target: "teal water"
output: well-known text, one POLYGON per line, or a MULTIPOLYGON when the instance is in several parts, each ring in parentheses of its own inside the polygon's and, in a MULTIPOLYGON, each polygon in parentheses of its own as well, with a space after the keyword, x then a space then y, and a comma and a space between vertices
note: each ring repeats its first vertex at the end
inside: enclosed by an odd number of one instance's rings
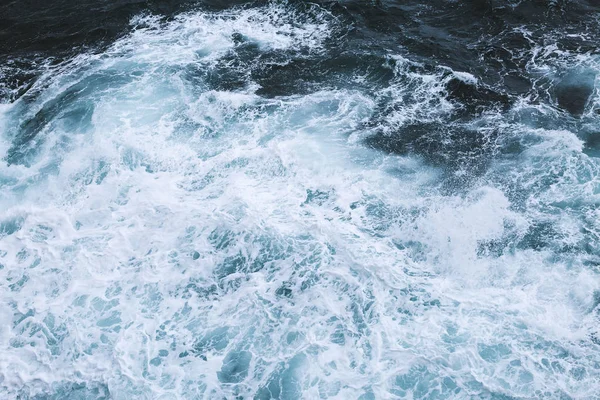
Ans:
POLYGON ((600 224, 597 143, 598 119, 597 56, 565 54, 549 46, 537 49, 529 69, 548 83, 560 79, 566 67, 583 73, 582 82, 593 87, 584 113, 576 118, 556 107, 525 96, 507 108, 491 108, 446 130, 443 119, 463 108, 449 93, 448 83, 481 84, 473 75, 448 68, 420 69, 419 62, 394 53, 372 59, 378 70, 342 69, 294 93, 269 93, 248 70, 267 63, 270 69, 323 57, 344 21, 318 5, 299 11, 283 3, 219 12, 192 11, 167 21, 147 15, 134 18, 131 32, 100 53, 86 53, 48 68, 27 94, 0 109, 0 297, 0 389, 6 399, 121 399, 236 398, 425 399, 598 398, 600 383, 600 224))

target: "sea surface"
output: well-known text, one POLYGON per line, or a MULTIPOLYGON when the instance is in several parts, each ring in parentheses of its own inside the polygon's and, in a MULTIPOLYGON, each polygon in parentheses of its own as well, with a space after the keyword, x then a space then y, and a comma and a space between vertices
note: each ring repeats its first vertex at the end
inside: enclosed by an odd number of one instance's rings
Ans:
POLYGON ((0 4, 0 398, 25 400, 176 399, 600 399, 600 3, 596 0, 362 0, 316 1, 3 0, 0 4))

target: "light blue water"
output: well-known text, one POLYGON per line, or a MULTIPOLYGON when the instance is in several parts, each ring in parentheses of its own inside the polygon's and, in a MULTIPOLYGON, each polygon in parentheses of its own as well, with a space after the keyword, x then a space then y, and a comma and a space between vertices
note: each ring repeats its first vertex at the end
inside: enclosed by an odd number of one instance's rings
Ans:
MULTIPOLYGON (((6 161, 0 167, 0 386, 7 398, 35 399, 320 398, 340 399, 549 398, 597 398, 600 391, 599 166, 593 146, 567 129, 552 130, 556 110, 532 105, 527 98, 507 113, 483 115, 472 127, 493 144, 486 169, 461 190, 448 192, 446 175, 470 176, 472 170, 448 170, 417 155, 389 155, 364 145, 381 97, 394 101, 385 123, 392 128, 415 121, 433 121, 457 106, 445 97, 443 81, 450 75, 468 81, 475 78, 450 71, 416 75, 402 56, 390 55, 387 65, 396 80, 385 92, 324 88, 311 94, 274 98, 260 97, 252 80, 232 91, 210 89, 208 72, 222 65, 236 45, 234 34, 241 34, 261 52, 294 50, 318 55, 337 20, 317 7, 310 18, 301 19, 283 6, 274 6, 219 14, 189 13, 167 23, 143 16, 133 22, 138 28, 101 55, 83 55, 49 70, 28 95, 0 110, 0 152, 6 161)), ((539 55, 534 66, 545 79, 551 79, 552 64, 539 55)), ((591 133, 598 128, 594 102, 583 120, 591 133)), ((597 71, 596 61, 589 56, 578 62, 597 71)))

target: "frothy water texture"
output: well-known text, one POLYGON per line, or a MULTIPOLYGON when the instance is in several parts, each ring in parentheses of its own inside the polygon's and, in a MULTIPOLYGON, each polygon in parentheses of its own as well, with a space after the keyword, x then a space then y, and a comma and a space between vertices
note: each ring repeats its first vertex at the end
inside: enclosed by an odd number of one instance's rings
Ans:
MULTIPOLYGON (((471 53, 457 54, 455 61, 431 60, 453 40, 431 24, 398 21, 398 32, 378 20, 390 4, 272 2, 213 9, 196 6, 168 17, 143 11, 131 19, 128 31, 100 50, 83 50, 63 60, 36 62, 30 85, 9 85, 9 72, 4 71, 4 104, 0 104, 0 386, 1 398, 17 399, 448 399, 600 399, 600 186, 599 57, 589 43, 599 43, 595 30, 574 32, 518 24, 468 43, 480 59, 467 67, 471 53), (406 36, 402 45, 394 45, 401 29, 406 36), (429 49, 427 39, 443 46, 429 49)), ((556 2, 543 6, 544 21, 560 11, 556 2)), ((517 12, 524 0, 495 11, 517 12)), ((407 4, 402 13, 417 12, 407 4)))

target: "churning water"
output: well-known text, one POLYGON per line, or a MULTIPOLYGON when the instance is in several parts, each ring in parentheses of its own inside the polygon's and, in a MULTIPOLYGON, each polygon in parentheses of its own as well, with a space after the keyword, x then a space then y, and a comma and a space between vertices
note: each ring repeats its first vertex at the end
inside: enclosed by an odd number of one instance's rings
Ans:
POLYGON ((600 399, 600 77, 598 8, 587 2, 486 1, 440 1, 422 5, 417 2, 258 2, 220 7, 192 4, 165 17, 158 11, 134 10, 124 32, 96 47, 89 45, 57 58, 48 52, 6 53, 0 77, 4 102, 0 108, 0 391, 6 399, 377 399, 400 398, 427 399, 600 399))

